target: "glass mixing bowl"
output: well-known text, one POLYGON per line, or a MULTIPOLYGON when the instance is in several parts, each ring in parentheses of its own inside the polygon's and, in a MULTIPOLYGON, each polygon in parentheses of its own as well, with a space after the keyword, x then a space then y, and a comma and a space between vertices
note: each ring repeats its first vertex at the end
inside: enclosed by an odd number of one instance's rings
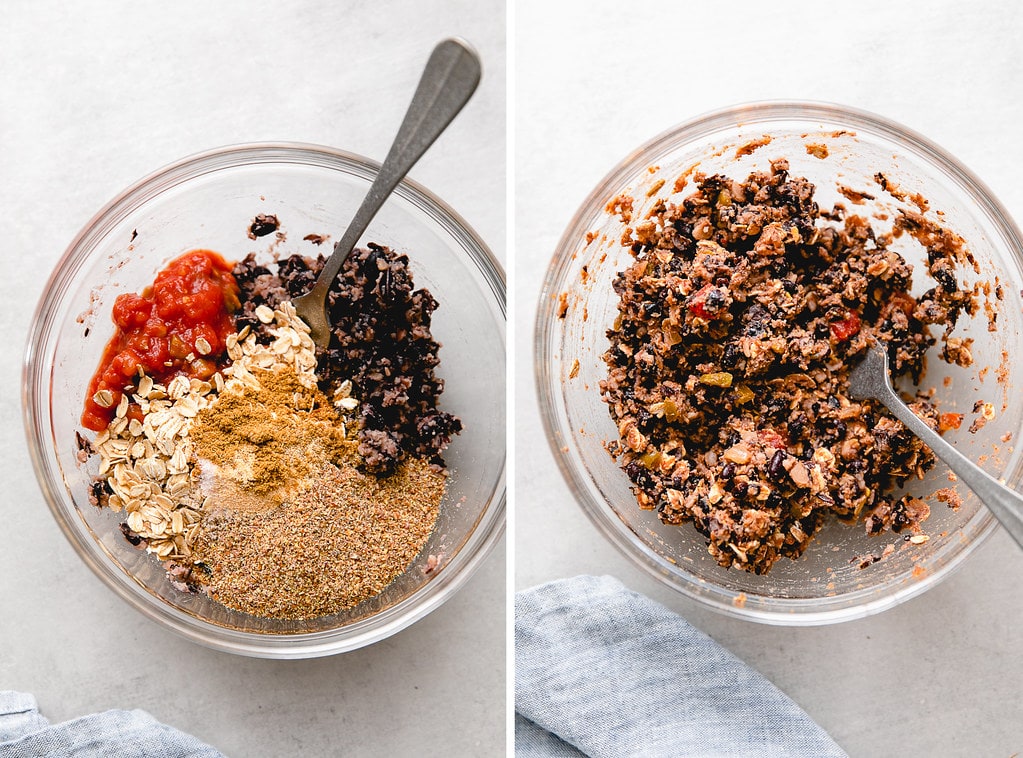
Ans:
MULTIPOLYGON (((928 139, 878 116, 834 105, 813 103, 756 103, 713 112, 665 132, 632 152, 591 192, 561 238, 544 281, 535 330, 537 385, 545 428, 556 459, 579 504, 603 534, 629 558, 673 588, 727 614, 775 624, 822 624, 860 617, 886 609, 929 588, 951 572, 997 526, 993 518, 964 486, 953 484, 941 463, 905 489, 931 504, 931 516, 923 525, 929 541, 917 545, 894 533, 868 538, 862 526, 829 521, 799 560, 780 559, 766 577, 720 567, 708 554, 705 539, 689 524, 677 527, 662 525, 655 512, 639 509, 627 478, 602 445, 618 436, 597 385, 605 375, 606 330, 614 323, 618 299, 610 283, 632 257, 619 243, 625 224, 605 210, 609 202, 624 192, 635 198, 634 218, 640 219, 659 198, 677 202, 694 189, 691 172, 722 173, 739 180, 782 156, 788 159, 792 176, 805 176, 817 186, 816 200, 824 209, 841 200, 850 212, 868 216, 876 231, 889 229, 897 209, 919 210, 912 200, 917 193, 929 202, 928 216, 962 236, 979 263, 979 273, 960 270, 967 283, 1001 284, 1002 301, 992 294, 983 298, 997 314, 997 331, 988 332, 988 317, 983 308, 972 318, 963 315, 953 334, 973 338, 974 365, 969 370, 950 366, 930 355, 924 387, 933 387, 941 411, 966 414, 962 428, 945 436, 990 473, 1015 486, 1021 478, 1021 456, 1015 438, 1023 426, 1023 403, 1013 402, 1015 388, 1023 385, 1023 365, 1008 359, 1018 348, 1023 327, 1023 240, 1007 212, 974 175, 928 139), (975 434, 967 432, 977 400, 992 403, 996 416, 975 434), (963 502, 957 511, 935 500, 934 492, 954 486, 963 502), (859 205, 839 193, 839 184, 867 195, 859 205), (892 192, 883 190, 875 177, 881 171, 892 192), (678 178, 687 177, 688 185, 675 192, 678 178), (870 556, 882 558, 861 569, 870 556)), ((934 286, 923 271, 925 249, 906 234, 893 244, 915 267, 913 295, 934 286)))
POLYGON ((256 144, 217 149, 178 162, 138 181, 97 214, 70 245, 48 282, 33 321, 26 352, 23 389, 24 413, 30 450, 40 484, 54 517, 82 559, 116 593, 148 617, 194 641, 229 652, 273 658, 313 657, 355 649, 393 634, 438 607, 466 582, 504 531, 505 498, 505 286, 502 268, 479 237, 453 210, 416 183, 404 180, 381 210, 364 238, 409 254, 416 286, 429 288, 440 304, 433 321, 433 334, 441 343, 439 375, 446 383, 440 406, 463 419, 464 427, 444 455, 451 473, 437 526, 418 559, 383 592, 346 612, 307 621, 267 620, 232 611, 199 594, 182 593, 171 584, 157 560, 127 543, 118 526, 124 515, 90 505, 87 491, 98 462, 79 462, 76 439, 86 386, 112 333, 111 306, 120 293, 141 291, 169 260, 192 248, 210 248, 235 261, 249 254, 330 253, 333 241, 318 247, 307 235, 340 236, 371 184, 380 164, 340 150, 301 144, 256 144), (282 234, 249 239, 247 232, 256 214, 276 214, 282 234))

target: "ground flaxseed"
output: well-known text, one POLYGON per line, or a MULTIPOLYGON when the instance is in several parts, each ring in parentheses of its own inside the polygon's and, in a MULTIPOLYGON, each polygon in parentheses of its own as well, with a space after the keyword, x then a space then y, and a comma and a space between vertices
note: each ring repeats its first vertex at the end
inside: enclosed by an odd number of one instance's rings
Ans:
POLYGON ((194 551, 199 576, 211 597, 224 605, 256 616, 290 619, 310 618, 339 612, 379 593, 411 564, 431 534, 438 515, 447 475, 420 459, 408 459, 390 477, 382 478, 360 472, 354 455, 339 465, 325 464, 314 471, 298 496, 276 508, 261 512, 242 512, 219 508, 205 514, 194 551))

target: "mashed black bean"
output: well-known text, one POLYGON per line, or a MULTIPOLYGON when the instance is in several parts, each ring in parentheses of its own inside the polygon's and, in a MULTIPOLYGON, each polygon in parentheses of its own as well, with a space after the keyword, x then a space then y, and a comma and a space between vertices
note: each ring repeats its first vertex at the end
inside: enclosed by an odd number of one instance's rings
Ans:
MULTIPOLYGON (((780 556, 798 558, 827 517, 864 522, 868 532, 916 530, 930 512, 923 500, 892 496, 892 489, 933 466, 934 455, 879 403, 849 397, 847 376, 869 343, 886 343, 894 374, 920 382, 925 352, 937 342, 929 327, 942 326, 943 358, 967 366, 971 361, 969 341, 949 336, 961 312, 975 310, 974 296, 958 287, 955 265, 969 256, 960 239, 916 214, 902 213, 891 234, 909 233, 928 249, 927 271, 936 285, 917 299, 910 295, 911 267, 863 217, 818 208, 811 182, 790 176, 784 159, 740 182, 721 175, 696 177, 697 190, 676 206, 660 200, 648 217, 635 221, 623 239, 636 260, 613 281, 620 308, 605 356, 609 375, 600 388, 621 437, 608 445, 631 480, 640 507, 656 510, 664 523, 693 522, 719 564, 765 574, 780 556)), ((910 407, 933 428, 939 428, 939 410, 922 394, 910 407)), ((628 219, 632 204, 621 200, 611 205, 628 219)))
MULTIPOLYGON (((351 252, 328 296, 328 310, 333 333, 330 347, 318 352, 318 375, 328 398, 346 379, 351 381, 360 403, 359 453, 367 470, 380 474, 391 473, 405 456, 424 458, 442 467, 441 453, 462 427, 460 420, 436 407, 444 382, 435 376, 439 347, 430 330, 432 315, 438 304, 427 289, 415 289, 408 258, 382 246, 371 244, 351 252)), ((236 265, 233 273, 241 289, 243 308, 235 317, 239 331, 246 325, 258 333, 267 328, 254 314, 260 304, 272 307, 309 291, 325 260, 294 255, 269 266, 260 265, 252 254, 236 265)))

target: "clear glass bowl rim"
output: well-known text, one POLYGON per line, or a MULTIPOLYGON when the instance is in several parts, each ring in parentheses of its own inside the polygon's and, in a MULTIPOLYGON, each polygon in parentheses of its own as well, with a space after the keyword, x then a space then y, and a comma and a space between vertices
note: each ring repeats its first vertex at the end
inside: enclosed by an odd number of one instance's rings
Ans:
MULTIPOLYGON (((68 245, 49 278, 33 316, 24 354, 22 377, 22 410, 29 451, 36 477, 52 515, 77 554, 111 590, 146 617, 188 639, 212 649, 254 657, 285 659, 313 658, 354 650, 389 637, 435 610, 461 588, 478 569, 505 532, 506 462, 502 466, 489 500, 471 535, 443 572, 411 596, 378 613, 345 626, 316 632, 282 635, 264 635, 218 626, 173 608, 157 598, 115 565, 99 543, 87 537, 85 527, 72 522, 74 505, 66 509, 67 491, 47 474, 50 409, 46 401, 49 377, 39 374, 50 358, 40 353, 52 325, 53 306, 48 293, 63 292, 87 257, 86 251, 111 228, 151 198, 168 189, 209 172, 259 163, 293 163, 338 170, 367 180, 367 190, 381 163, 347 151, 310 143, 279 141, 229 145, 206 150, 180 159, 154 171, 128 186, 95 214, 68 245)), ((506 319, 505 271, 478 234, 457 212, 416 181, 405 177, 393 192, 426 213, 457 241, 478 270, 502 319, 506 319)))
MULTIPOLYGON (((939 555, 938 566, 919 580, 879 595, 876 587, 829 598, 770 598, 770 608, 751 607, 739 593, 715 586, 668 562, 636 538, 605 501, 592 497, 586 482, 587 472, 570 456, 568 442, 573 430, 559 426, 557 388, 561 384, 546 357, 557 341, 558 320, 550 317, 573 252, 586 231, 585 225, 605 203, 612 193, 666 152, 691 141, 702 139, 723 128, 792 121, 840 124, 888 139, 935 167, 962 188, 1009 242, 1007 253, 1023 266, 1023 236, 1008 212, 981 179, 934 142, 915 131, 869 111, 828 102, 787 100, 741 103, 710 111, 670 127, 633 150, 605 175, 577 209, 558 242, 540 290, 534 332, 534 377, 544 431, 559 469, 576 502, 601 534, 631 561, 669 587, 725 615, 775 625, 816 626, 862 618, 890 608, 931 588, 949 575, 999 527, 995 518, 982 507, 962 529, 971 538, 962 546, 939 555)), ((1018 469, 1009 479, 1010 486, 1021 479, 1018 469)))

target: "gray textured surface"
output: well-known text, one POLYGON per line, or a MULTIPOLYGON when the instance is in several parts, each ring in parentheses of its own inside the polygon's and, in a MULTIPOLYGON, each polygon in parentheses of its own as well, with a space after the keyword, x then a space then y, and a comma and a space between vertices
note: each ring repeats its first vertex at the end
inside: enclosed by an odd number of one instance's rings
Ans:
POLYGON ((505 746, 505 552, 503 542, 459 594, 427 618, 380 644, 341 656, 300 662, 252 660, 209 651, 179 639, 138 615, 106 589, 74 554, 49 515, 31 471, 20 418, 20 359, 28 324, 47 275, 73 236, 103 204, 134 180, 179 157, 222 144, 264 140, 290 140, 330 144, 382 160, 432 46, 444 36, 463 35, 479 48, 485 77, 475 99, 410 175, 457 209, 505 260, 505 31, 503 3, 498 0, 433 3, 300 0, 296 2, 107 2, 94 6, 16 0, 4 5, 0 34, 0 203, 5 221, 0 256, 6 268, 0 324, 11 354, 0 366, 0 454, 4 475, 4 545, 0 552, 0 688, 33 692, 44 714, 55 722, 111 707, 147 709, 159 719, 203 738, 229 755, 499 755, 505 746))
POLYGON ((1023 158, 1017 135, 1023 116, 1023 65, 1014 51, 1023 13, 1015 2, 997 2, 976 8, 960 2, 823 4, 807 2, 768 5, 753 2, 664 4, 607 2, 546 3, 529 0, 516 4, 515 77, 517 392, 516 585, 520 588, 563 576, 608 573, 677 611, 770 678, 809 712, 852 755, 1010 756, 1023 751, 1023 658, 1023 555, 1004 533, 996 533, 956 574, 926 594, 875 617, 826 628, 776 628, 723 617, 673 593, 627 561, 597 533, 572 499, 543 440, 533 389, 532 324, 541 278, 560 234, 589 191, 631 149, 669 127, 705 111, 742 101, 791 98, 836 101, 878 112, 926 134, 974 170, 1018 219, 1023 218, 1023 187, 1016 177, 1023 158))

